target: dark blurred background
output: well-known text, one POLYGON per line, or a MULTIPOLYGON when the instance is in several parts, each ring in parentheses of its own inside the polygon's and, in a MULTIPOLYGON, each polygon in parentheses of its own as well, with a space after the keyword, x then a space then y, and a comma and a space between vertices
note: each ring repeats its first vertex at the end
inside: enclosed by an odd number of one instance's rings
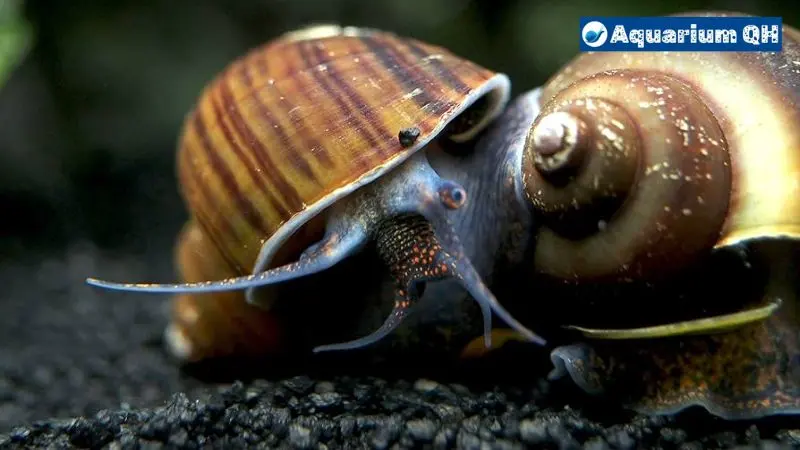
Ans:
POLYGON ((0 319, 0 431, 10 425, 57 415, 88 414, 129 400, 137 405, 158 404, 171 392, 186 387, 170 377, 174 367, 152 356, 133 355, 161 329, 164 303, 135 297, 124 300, 90 290, 81 282, 88 275, 131 280, 172 280, 172 243, 187 214, 179 198, 174 175, 174 153, 180 125, 202 87, 233 58, 280 33, 318 21, 384 28, 446 47, 485 66, 511 75, 516 94, 539 85, 578 52, 578 20, 581 15, 658 15, 697 9, 734 10, 751 14, 783 16, 785 24, 800 25, 798 0, 608 0, 217 0, 0 0, 0 319), (80 395, 61 394, 51 385, 60 380, 80 395))
POLYGON ((653 0, 649 1, 543 0, 120 0, 112 1, 0 0, 2 80, 7 80, 0 93, 0 258, 14 258, 38 248, 62 247, 81 237, 108 248, 134 240, 143 252, 153 241, 132 231, 152 227, 177 231, 184 216, 172 178, 174 148, 181 121, 205 83, 234 57, 284 31, 313 22, 333 22, 380 27, 443 45, 488 67, 510 74, 516 93, 538 85, 578 51, 576 28, 580 15, 655 15, 695 9, 730 9, 760 15, 779 15, 789 24, 800 24, 800 11, 795 0, 653 0))

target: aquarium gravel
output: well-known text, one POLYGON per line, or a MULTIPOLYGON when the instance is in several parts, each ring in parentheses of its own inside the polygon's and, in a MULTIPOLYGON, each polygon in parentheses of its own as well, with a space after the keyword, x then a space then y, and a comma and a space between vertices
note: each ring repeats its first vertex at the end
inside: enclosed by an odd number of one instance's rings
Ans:
POLYGON ((570 449, 711 448, 790 448, 800 445, 800 423, 784 418, 747 422, 724 422, 695 409, 677 417, 644 417, 586 397, 569 383, 551 383, 546 380, 547 367, 536 377, 514 383, 494 386, 446 377, 383 378, 379 376, 295 373, 279 378, 214 383, 181 371, 164 353, 159 338, 166 319, 164 297, 112 296, 85 287, 81 280, 101 267, 105 276, 121 279, 143 279, 170 271, 169 247, 154 252, 152 243, 122 256, 102 252, 88 243, 79 243, 58 254, 30 254, 21 260, 5 262, 0 269, 0 283, 4 291, 0 314, 0 448, 208 448, 397 449, 412 448, 509 449, 536 448, 570 449))

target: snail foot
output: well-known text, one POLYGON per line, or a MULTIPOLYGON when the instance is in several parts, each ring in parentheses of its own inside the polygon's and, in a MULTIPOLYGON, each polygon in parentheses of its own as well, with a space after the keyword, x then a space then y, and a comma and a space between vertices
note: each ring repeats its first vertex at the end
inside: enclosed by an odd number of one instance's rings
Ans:
POLYGON ((400 290, 391 313, 382 325, 374 332, 366 336, 351 341, 334 344, 329 344, 315 347, 313 350, 314 353, 329 351, 352 350, 364 347, 369 346, 381 340, 390 334, 401 324, 403 319, 408 315, 410 306, 414 304, 419 297, 407 291, 400 290))
POLYGON ((796 300, 782 302, 770 317, 723 332, 701 335, 685 334, 658 339, 616 340, 595 340, 558 347, 550 353, 555 367, 549 378, 554 379, 569 375, 579 387, 591 394, 600 394, 617 399, 629 408, 643 414, 671 415, 693 406, 703 407, 712 414, 728 420, 746 420, 775 415, 800 414, 800 326, 796 300))

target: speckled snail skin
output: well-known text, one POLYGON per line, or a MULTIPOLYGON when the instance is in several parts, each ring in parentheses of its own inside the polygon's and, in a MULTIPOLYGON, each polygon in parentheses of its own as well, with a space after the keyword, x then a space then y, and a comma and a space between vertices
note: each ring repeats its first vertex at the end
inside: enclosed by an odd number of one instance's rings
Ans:
POLYGON ((178 158, 181 186, 192 215, 178 243, 178 264, 186 285, 121 284, 89 279, 91 285, 120 290, 177 294, 175 317, 168 334, 174 352, 189 361, 226 353, 278 351, 286 342, 284 325, 271 309, 285 301, 272 289, 284 282, 336 269, 372 242, 392 275, 396 289, 380 299, 394 305, 390 316, 374 334, 342 344, 324 344, 315 350, 352 349, 374 344, 394 331, 414 305, 456 301, 467 293, 481 306, 483 345, 490 344, 492 312, 500 316, 514 334, 538 345, 546 343, 526 327, 541 321, 559 322, 574 334, 548 336, 555 377, 567 375, 586 391, 611 393, 634 410, 666 414, 699 404, 721 417, 738 418, 800 413, 800 327, 792 290, 771 278, 756 295, 724 295, 723 308, 702 305, 689 312, 666 301, 641 301, 632 321, 608 320, 634 308, 612 296, 554 302, 536 283, 544 279, 563 291, 635 285, 644 287, 678 285, 692 292, 690 272, 710 255, 733 253, 750 264, 760 260, 750 252, 763 241, 797 241, 800 236, 800 52, 797 31, 784 25, 782 53, 593 53, 579 55, 542 86, 508 103, 509 79, 439 48, 371 30, 319 26, 287 35, 235 62, 205 92, 187 122, 178 158), (510 267, 534 287, 502 298, 503 308, 488 287, 500 267, 510 267), (550 303, 566 303, 570 314, 548 316, 550 303), (461 154, 442 150, 448 141, 465 143, 461 154), (650 314, 640 304, 668 304, 650 314))

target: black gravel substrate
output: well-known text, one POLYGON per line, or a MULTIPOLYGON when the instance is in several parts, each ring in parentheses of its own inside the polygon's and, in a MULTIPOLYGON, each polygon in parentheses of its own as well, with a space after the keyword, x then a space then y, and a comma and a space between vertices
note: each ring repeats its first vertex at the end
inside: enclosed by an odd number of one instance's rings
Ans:
POLYGON ((25 261, 6 262, 0 269, 0 283, 5 288, 0 308, 0 434, 1 448, 385 448, 418 448, 511 449, 524 448, 595 449, 682 448, 789 448, 800 445, 800 424, 788 418, 753 422, 727 422, 710 417, 702 411, 691 411, 676 418, 651 418, 630 414, 586 397, 568 383, 548 383, 544 378, 547 366, 537 375, 500 386, 473 383, 471 375, 453 380, 453 374, 386 379, 363 375, 306 372, 301 370, 281 375, 283 379, 211 384, 178 369, 163 353, 160 341, 166 303, 158 297, 113 296, 87 288, 81 280, 101 265, 106 276, 141 280, 171 271, 168 249, 154 253, 149 243, 136 255, 107 257, 88 243, 75 246, 59 257, 28 255, 25 261))
POLYGON ((377 449, 402 448, 518 449, 531 447, 568 449, 643 448, 783 448, 800 437, 797 431, 783 431, 763 441, 756 427, 737 431, 720 431, 708 436, 691 434, 663 419, 639 417, 627 423, 609 426, 598 423, 569 408, 552 411, 538 410, 529 395, 517 390, 499 390, 477 393, 456 385, 441 385, 431 381, 387 383, 378 379, 323 381, 315 382, 305 376, 277 383, 256 382, 247 388, 239 382, 204 401, 190 400, 183 394, 174 395, 166 405, 155 409, 103 411, 88 419, 81 418, 57 422, 44 422, 16 430, 7 438, 8 442, 46 446, 98 448, 138 448, 146 443, 179 448, 373 448, 377 449))

